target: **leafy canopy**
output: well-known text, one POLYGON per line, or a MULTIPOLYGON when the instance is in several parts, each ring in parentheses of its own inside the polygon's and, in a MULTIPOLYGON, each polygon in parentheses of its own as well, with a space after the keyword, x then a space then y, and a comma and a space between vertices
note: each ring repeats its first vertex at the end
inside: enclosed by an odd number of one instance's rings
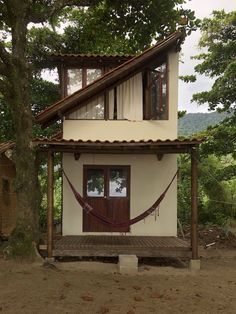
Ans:
POLYGON ((186 3, 186 0, 149 0, 145 1, 137 0, 128 0, 124 1, 112 0, 97 1, 94 5, 87 8, 78 7, 66 8, 54 19, 53 24, 47 24, 41 29, 34 27, 29 33, 29 54, 38 61, 43 58, 49 53, 111 53, 136 53, 144 50, 155 40, 160 39, 179 28, 187 35, 197 28, 199 21, 195 17, 194 12, 188 9, 182 8, 182 4, 186 3))
MULTIPOLYGON (((193 58, 200 62, 195 68, 196 73, 203 74, 214 80, 212 87, 209 91, 204 91, 193 95, 192 101, 195 101, 199 104, 207 103, 210 110, 228 111, 231 115, 218 125, 210 128, 200 135, 206 138, 202 146, 202 153, 206 155, 211 154, 215 154, 219 156, 230 154, 236 158, 236 70, 236 11, 227 13, 223 10, 221 11, 213 11, 211 18, 205 18, 201 23, 201 38, 198 46, 204 51, 193 58)), ((196 78, 192 75, 181 77, 187 82, 193 82, 196 78)))
POLYGON ((203 19, 201 26, 201 31, 202 35, 198 46, 203 49, 204 52, 193 58, 202 62, 195 67, 195 71, 200 74, 204 74, 210 78, 215 80, 211 90, 198 93, 193 96, 193 101, 197 101, 199 104, 208 103, 211 110, 217 109, 222 110, 235 109, 236 95, 236 15, 236 11, 226 13, 223 11, 213 11, 212 18, 203 19))

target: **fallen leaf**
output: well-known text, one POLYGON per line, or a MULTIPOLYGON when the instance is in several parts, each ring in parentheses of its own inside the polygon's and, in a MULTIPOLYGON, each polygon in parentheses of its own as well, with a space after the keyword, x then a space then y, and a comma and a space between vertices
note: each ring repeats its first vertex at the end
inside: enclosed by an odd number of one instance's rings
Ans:
POLYGON ((66 297, 62 294, 61 296, 60 294, 59 300, 64 300, 66 297))
POLYGON ((108 308, 104 306, 103 306, 99 309, 101 310, 97 313, 104 314, 105 314, 109 312, 109 308, 108 308))
POLYGON ((90 295, 82 295, 81 298, 85 301, 94 301, 94 298, 90 295))
POLYGON ((134 300, 138 302, 143 301, 143 300, 140 296, 136 296, 135 295, 134 300))
POLYGON ((156 292, 157 293, 153 293, 151 296, 151 298, 157 298, 158 299, 163 298, 163 294, 162 296, 161 294, 156 292))
POLYGON ((71 284, 69 282, 65 282, 64 285, 64 287, 69 287, 71 284))

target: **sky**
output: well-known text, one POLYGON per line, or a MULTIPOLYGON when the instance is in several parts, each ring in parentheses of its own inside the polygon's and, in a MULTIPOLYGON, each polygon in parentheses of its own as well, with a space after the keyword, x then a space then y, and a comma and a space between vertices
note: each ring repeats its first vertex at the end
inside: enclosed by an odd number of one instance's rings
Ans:
MULTIPOLYGON (((205 91, 211 87, 212 83, 207 77, 201 76, 197 76, 197 81, 194 83, 185 83, 181 81, 179 83, 179 110, 185 110, 188 112, 208 112, 207 105, 203 105, 199 106, 195 103, 191 102, 192 95, 198 92, 205 91)), ((220 10, 224 9, 227 13, 231 11, 236 10, 236 0, 192 0, 188 1, 185 7, 195 11, 196 17, 201 19, 205 17, 210 17, 213 10, 220 10)), ((190 59, 190 57, 199 54, 200 51, 198 50, 197 45, 200 38, 200 30, 194 32, 186 38, 185 42, 182 47, 181 56, 180 69, 180 75, 189 75, 194 74, 194 65, 197 65, 196 61, 190 59)))

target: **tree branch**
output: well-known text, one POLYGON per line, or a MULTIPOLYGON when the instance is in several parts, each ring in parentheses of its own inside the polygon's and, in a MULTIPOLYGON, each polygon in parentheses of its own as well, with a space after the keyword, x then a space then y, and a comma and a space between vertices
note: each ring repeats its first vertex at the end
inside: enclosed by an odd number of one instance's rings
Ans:
POLYGON ((98 2, 98 0, 55 0, 52 5, 48 6, 45 3, 41 10, 34 10, 34 6, 32 6, 32 9, 29 15, 29 19, 28 22, 37 23, 42 23, 46 21, 52 16, 56 14, 60 11, 67 6, 73 6, 75 5, 83 7, 90 6, 98 2))

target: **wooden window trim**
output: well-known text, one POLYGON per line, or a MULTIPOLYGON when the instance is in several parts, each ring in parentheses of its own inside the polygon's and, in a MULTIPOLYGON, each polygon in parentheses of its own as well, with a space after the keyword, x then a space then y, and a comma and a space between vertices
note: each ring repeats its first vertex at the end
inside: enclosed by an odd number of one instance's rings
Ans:
MULTIPOLYGON (((146 120, 153 120, 164 121, 169 120, 169 68, 168 57, 164 56, 157 62, 153 63, 148 67, 144 70, 143 75, 143 119, 146 120), (166 111, 166 115, 165 119, 159 119, 157 115, 153 115, 151 111, 151 87, 150 70, 159 66, 164 63, 166 64, 165 78, 166 82, 166 107, 167 105, 166 111)), ((160 104, 163 104, 162 99, 162 94, 161 92, 159 96, 160 98, 160 104)), ((162 86, 161 82, 160 83, 162 86)))
POLYGON ((92 69, 100 70, 101 71, 101 75, 103 75, 104 71, 104 69, 102 66, 98 67, 88 67, 90 66, 82 67, 84 66, 79 67, 75 65, 71 66, 63 66, 61 67, 62 75, 62 84, 64 92, 64 97, 68 96, 68 92, 67 88, 68 84, 68 70, 73 69, 83 70, 82 71, 82 88, 86 86, 87 86, 87 70, 92 69))

